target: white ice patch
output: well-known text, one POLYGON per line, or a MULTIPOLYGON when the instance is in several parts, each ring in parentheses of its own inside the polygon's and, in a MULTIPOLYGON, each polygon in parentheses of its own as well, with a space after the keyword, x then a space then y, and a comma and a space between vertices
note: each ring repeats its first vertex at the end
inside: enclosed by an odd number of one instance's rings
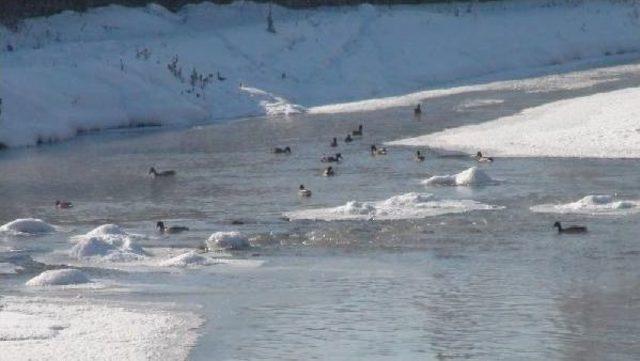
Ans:
POLYGON ((91 281, 84 273, 76 269, 60 269, 56 270, 50 270, 42 272, 42 273, 26 282, 26 286, 55 286, 72 285, 88 283, 91 281))
POLYGON ((271 116, 297 114, 305 111, 305 107, 295 104, 294 104, 283 98, 262 90, 256 88, 243 86, 239 89, 254 98, 260 99, 259 104, 263 109, 265 114, 271 116))
POLYGON ((496 156, 509 157, 585 157, 608 158, 640 158, 640 128, 637 121, 640 117, 640 88, 632 88, 563 100, 524 110, 519 114, 475 125, 462 126, 423 136, 396 141, 389 143, 395 145, 425 146, 465 152, 474 152, 479 149, 496 156))
POLYGON ((311 220, 383 220, 416 219, 454 213, 461 213, 478 210, 492 210, 501 209, 502 207, 480 203, 472 200, 441 200, 429 193, 416 193, 412 192, 392 197, 386 200, 374 202, 365 202, 351 201, 342 206, 327 208, 301 210, 284 213, 285 217, 294 220, 306 219, 311 220))
POLYGON ((138 304, 108 303, 94 299, 90 300, 12 297, 8 296, 0 300, 0 360, 149 360, 185 360, 198 337, 196 329, 202 324, 202 319, 193 313, 169 310, 164 305, 151 303, 138 304))
POLYGON ((135 239, 141 237, 138 235, 129 234, 120 227, 112 224, 106 224, 100 226, 89 232, 83 235, 71 237, 71 240, 76 243, 69 253, 70 257, 80 260, 117 262, 128 262, 140 260, 147 255, 143 248, 135 244, 135 239))
POLYGON ((40 219, 30 218, 26 219, 17 219, 1 226, 0 227, 0 234, 19 235, 36 235, 52 233, 56 231, 56 228, 40 219))
POLYGON ((473 167, 454 175, 432 176, 421 183, 430 186, 469 186, 492 185, 499 183, 490 177, 483 171, 475 167, 473 167))
POLYGON ((565 204, 547 204, 537 205, 530 208, 532 211, 542 213, 570 213, 600 215, 622 215, 640 212, 640 202, 635 200, 616 200, 612 195, 589 195, 577 201, 565 204))
POLYGON ((501 99, 474 99, 465 101, 457 106, 455 110, 461 111, 465 111, 471 109, 490 106, 495 105, 503 104, 505 100, 501 99))
POLYGON ((250 248, 250 244, 249 240, 246 236, 239 232, 235 231, 229 232, 216 232, 212 234, 206 242, 208 248, 214 250, 219 249, 236 250, 240 250, 250 248))
POLYGON ((218 262, 211 258, 199 253, 195 251, 190 251, 160 262, 160 266, 167 267, 182 267, 182 268, 198 266, 205 266, 212 265, 218 263, 218 262))

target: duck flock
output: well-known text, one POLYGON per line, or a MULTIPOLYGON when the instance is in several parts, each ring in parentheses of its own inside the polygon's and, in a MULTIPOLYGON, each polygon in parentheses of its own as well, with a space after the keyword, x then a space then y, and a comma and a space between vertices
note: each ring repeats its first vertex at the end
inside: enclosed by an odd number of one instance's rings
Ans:
MULTIPOLYGON (((189 227, 179 226, 166 226, 163 221, 157 221, 156 230, 162 234, 174 234, 188 231, 189 227)), ((570 226, 565 229, 559 221, 554 223, 553 227, 557 228, 559 234, 578 234, 587 232, 587 228, 583 226, 570 226)), ((348 133, 344 139, 344 143, 348 144, 357 140, 361 140, 364 133, 364 127, 360 123, 357 128, 348 133)), ((154 178, 170 178, 176 176, 177 172, 174 170, 167 170, 159 171, 154 167, 150 167, 148 174, 154 178)), ((325 155, 319 160, 323 163, 334 163, 339 164, 343 159, 341 152, 337 152, 332 155, 325 155)), ((387 155, 387 148, 372 144, 370 147, 370 156, 382 156, 387 155)), ((495 159, 485 156, 480 150, 474 155, 470 156, 479 163, 492 163, 495 159)), ((274 147, 271 153, 279 155, 292 155, 292 150, 290 146, 274 147)), ((300 184, 297 191, 300 197, 307 198, 312 196, 312 190, 300 184)), ((323 169, 322 176, 331 177, 336 176, 336 170, 332 164, 323 169)), ((56 208, 63 209, 68 209, 73 207, 72 202, 57 200, 55 203, 56 208)), ((426 156, 418 149, 414 155, 415 162, 425 162, 426 156)), ((422 113, 421 104, 417 104, 414 110, 414 116, 419 117, 422 113)), ((330 148, 336 148, 339 146, 337 137, 333 137, 329 144, 330 148)))

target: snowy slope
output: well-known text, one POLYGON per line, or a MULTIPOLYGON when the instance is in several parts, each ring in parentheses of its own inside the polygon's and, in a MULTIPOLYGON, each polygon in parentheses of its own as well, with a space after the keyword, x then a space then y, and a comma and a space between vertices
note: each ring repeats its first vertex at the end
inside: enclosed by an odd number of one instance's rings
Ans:
POLYGON ((474 153, 478 150, 493 156, 527 157, 536 156, 559 157, 636 158, 640 157, 640 88, 632 88, 559 101, 524 110, 519 114, 476 125, 463 126, 424 136, 396 141, 388 143, 394 145, 427 146, 474 153))
POLYGON ((29 145, 42 141, 66 139, 84 131, 109 127, 160 124, 190 124, 240 116, 300 112, 307 107, 415 92, 447 82, 499 72, 515 71, 640 50, 639 4, 603 0, 549 6, 546 2, 488 3, 454 11, 458 5, 363 6, 296 10, 274 7, 276 35, 265 31, 267 6, 244 2, 227 5, 200 4, 187 6, 175 15, 156 5, 139 8, 109 7, 94 9, 84 14, 67 12, 47 18, 29 19, 15 34, 0 26, 0 88, 3 101, 0 119, 0 142, 10 146, 29 145), (211 82, 202 90, 198 85, 192 93, 189 79, 193 69, 204 76, 212 75, 211 82), (167 68, 176 55, 178 59, 176 69, 182 69, 182 81, 167 68), (225 81, 217 80, 218 70, 225 81))

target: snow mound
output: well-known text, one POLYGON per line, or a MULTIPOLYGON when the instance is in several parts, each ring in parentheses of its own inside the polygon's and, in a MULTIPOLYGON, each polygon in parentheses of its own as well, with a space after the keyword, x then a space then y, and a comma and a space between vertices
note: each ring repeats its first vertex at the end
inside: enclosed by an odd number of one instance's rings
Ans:
POLYGON ((212 234, 206 242, 208 249, 217 249, 238 250, 250 248, 250 243, 248 238, 241 233, 236 231, 230 232, 216 232, 212 234))
POLYGON ((498 184, 498 182, 490 177, 483 171, 475 167, 473 167, 454 175, 433 176, 423 181, 422 184, 429 186, 467 186, 490 185, 498 184))
POLYGON ((82 284, 91 282, 89 278, 82 272, 76 269, 60 269, 56 270, 48 270, 33 278, 26 282, 26 286, 46 286, 67 285, 82 284))
POLYGON ((431 194, 413 192, 391 197, 383 201, 371 202, 365 202, 351 201, 342 206, 327 208, 311 209, 288 212, 283 216, 293 219, 324 220, 328 221, 337 220, 383 220, 416 219, 454 213, 462 213, 477 210, 492 210, 501 209, 502 207, 484 204, 470 200, 440 200, 431 194))
POLYGON ((577 201, 565 204, 544 204, 531 207, 531 211, 542 213, 564 213, 599 214, 627 214, 640 212, 640 202, 631 200, 615 200, 614 196, 608 195, 588 195, 577 201))
POLYGON ((112 224, 106 224, 98 227, 83 235, 72 237, 72 241, 77 242, 70 252, 70 256, 79 260, 105 261, 114 262, 126 262, 139 260, 145 257, 146 253, 143 248, 136 244, 133 239, 139 236, 130 234, 123 230, 120 226, 112 224))
POLYGON ((202 255, 195 251, 189 251, 189 252, 176 256, 161 262, 160 265, 166 267, 180 267, 201 266, 205 266, 210 265, 215 263, 208 257, 202 255))
POLYGON ((46 234, 56 232, 56 228, 40 219, 30 218, 25 219, 17 219, 1 226, 0 227, 0 233, 15 235, 31 235, 46 234))

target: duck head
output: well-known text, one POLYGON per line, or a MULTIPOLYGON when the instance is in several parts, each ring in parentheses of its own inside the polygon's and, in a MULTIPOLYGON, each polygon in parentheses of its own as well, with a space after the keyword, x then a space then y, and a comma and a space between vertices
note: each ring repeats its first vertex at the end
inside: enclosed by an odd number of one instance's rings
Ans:
POLYGON ((165 228, 165 226, 163 222, 162 221, 158 221, 156 225, 156 229, 160 231, 161 232, 163 232, 165 228))
POLYGON ((155 168, 153 167, 152 166, 149 170, 148 174, 155 174, 157 173, 155 168))

